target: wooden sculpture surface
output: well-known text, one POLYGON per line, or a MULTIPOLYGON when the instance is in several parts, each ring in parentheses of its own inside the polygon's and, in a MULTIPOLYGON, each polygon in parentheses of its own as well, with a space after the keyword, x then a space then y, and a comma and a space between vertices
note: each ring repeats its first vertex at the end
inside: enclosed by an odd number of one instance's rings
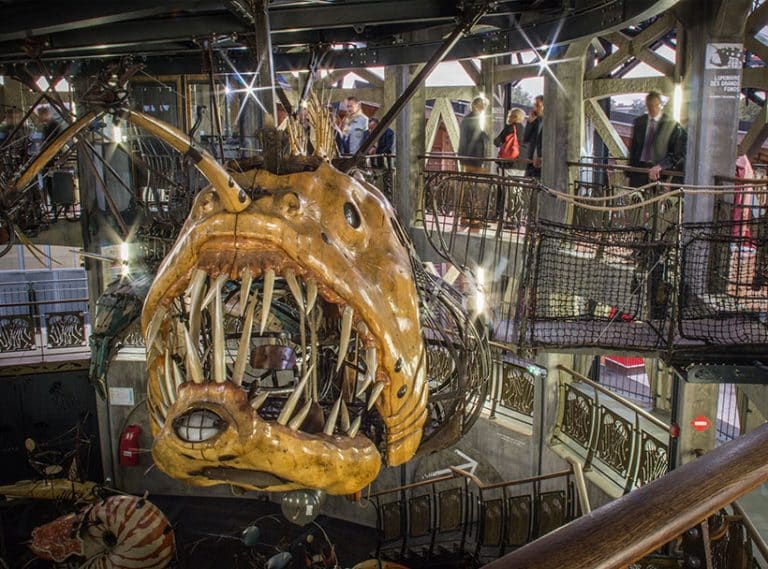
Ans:
POLYGON ((196 485, 230 484, 273 491, 315 487, 333 494, 352 494, 374 480, 381 466, 381 449, 388 465, 399 465, 410 459, 418 448, 427 412, 426 355, 419 318, 419 301, 408 250, 393 209, 377 189, 323 164, 314 171, 278 176, 259 169, 232 177, 253 196, 246 210, 231 212, 212 186, 200 193, 174 247, 161 266, 145 302, 141 321, 148 348, 148 395, 155 441, 152 454, 159 468, 171 476, 196 485), (250 363, 276 351, 275 341, 299 354, 294 383, 282 392, 250 377, 250 363), (367 435, 376 413, 386 429, 380 441, 374 442, 367 435), (231 327, 225 323, 228 318, 238 321, 231 327), (278 341, 288 335, 294 342, 278 341))

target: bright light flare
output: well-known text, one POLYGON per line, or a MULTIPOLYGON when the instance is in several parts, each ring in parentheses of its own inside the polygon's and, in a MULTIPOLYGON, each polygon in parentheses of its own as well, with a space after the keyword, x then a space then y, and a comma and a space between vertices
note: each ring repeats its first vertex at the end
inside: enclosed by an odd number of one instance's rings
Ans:
POLYGON ((674 85, 673 100, 673 117, 675 121, 680 122, 682 112, 683 100, 683 91, 682 84, 678 83, 674 85))
POLYGON ((475 293, 473 297, 474 310, 477 315, 485 313, 487 305, 485 289, 486 285, 486 270, 482 267, 477 267, 476 276, 477 285, 475 293))
POLYGON ((121 266, 121 276, 123 277, 127 276, 130 272, 129 262, 130 256, 130 245, 126 242, 121 242, 119 250, 121 266))

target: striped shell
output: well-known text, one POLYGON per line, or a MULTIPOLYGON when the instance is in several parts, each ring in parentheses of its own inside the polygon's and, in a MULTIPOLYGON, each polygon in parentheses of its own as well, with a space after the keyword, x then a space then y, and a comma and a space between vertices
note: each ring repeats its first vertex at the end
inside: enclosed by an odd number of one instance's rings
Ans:
POLYGON ((162 569, 168 566, 174 556, 175 546, 173 530, 164 514, 154 505, 144 498, 129 496, 113 496, 86 508, 77 516, 70 515, 33 530, 31 548, 38 556, 59 561, 63 543, 74 542, 67 552, 82 555, 86 560, 80 569, 162 569), (64 519, 70 531, 61 531, 64 519), (58 533, 55 544, 52 533, 58 533))

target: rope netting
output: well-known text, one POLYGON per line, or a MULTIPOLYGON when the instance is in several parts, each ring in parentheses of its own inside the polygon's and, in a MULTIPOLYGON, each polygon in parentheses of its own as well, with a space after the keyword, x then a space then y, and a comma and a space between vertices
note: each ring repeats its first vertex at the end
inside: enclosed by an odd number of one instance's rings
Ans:
POLYGON ((489 310, 496 340, 521 347, 543 347, 565 349, 591 348, 669 354, 681 349, 705 352, 714 346, 734 350, 768 343, 768 181, 751 180, 726 186, 686 186, 657 183, 638 188, 578 181, 569 195, 526 179, 452 172, 426 173, 422 221, 429 241, 441 255, 462 270, 485 270, 489 310), (568 204, 572 225, 559 225, 541 220, 536 205, 543 194, 568 204), (689 196, 702 196, 707 208, 714 206, 711 223, 684 223, 689 196), (510 202, 510 192, 521 197, 510 202))

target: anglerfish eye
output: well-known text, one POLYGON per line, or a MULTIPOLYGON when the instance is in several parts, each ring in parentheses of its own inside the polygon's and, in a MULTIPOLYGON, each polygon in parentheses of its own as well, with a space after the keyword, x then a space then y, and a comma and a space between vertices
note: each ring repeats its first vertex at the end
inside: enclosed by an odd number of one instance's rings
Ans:
POLYGON ((220 433, 226 428, 227 424, 219 415, 207 409, 194 409, 176 418, 173 423, 176 434, 182 441, 193 443, 206 441, 214 437, 220 433))
POLYGON ((344 204, 344 212, 345 218, 348 224, 355 229, 359 227, 361 223, 361 220, 359 212, 355 206, 352 203, 348 202, 344 204))

